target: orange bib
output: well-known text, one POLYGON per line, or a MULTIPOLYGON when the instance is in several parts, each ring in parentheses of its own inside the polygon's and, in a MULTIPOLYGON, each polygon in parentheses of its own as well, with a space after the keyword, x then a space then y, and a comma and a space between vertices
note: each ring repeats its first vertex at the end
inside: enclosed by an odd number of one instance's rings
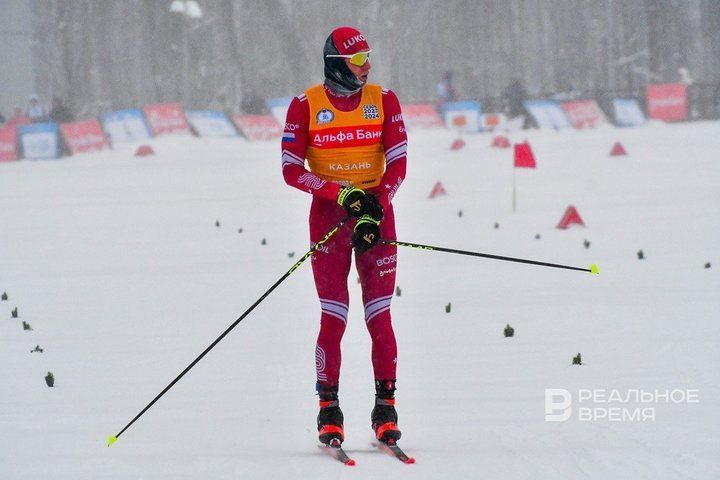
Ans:
POLYGON ((322 84, 310 88, 306 92, 310 112, 309 141, 306 156, 311 171, 322 179, 361 188, 370 188, 379 185, 385 169, 385 159, 382 138, 382 129, 384 117, 382 106, 382 87, 378 85, 366 85, 362 90, 360 105, 354 110, 347 112, 336 109, 329 100, 322 84))

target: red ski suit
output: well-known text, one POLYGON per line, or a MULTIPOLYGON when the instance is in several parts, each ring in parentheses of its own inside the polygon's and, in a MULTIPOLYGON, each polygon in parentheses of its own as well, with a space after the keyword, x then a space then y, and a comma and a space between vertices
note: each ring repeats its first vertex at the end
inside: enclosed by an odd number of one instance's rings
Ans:
MULTIPOLYGON (((315 352, 317 381, 320 386, 338 386, 341 360, 340 343, 347 323, 349 299, 347 284, 353 250, 350 241, 355 221, 349 221, 312 256, 313 275, 321 307, 320 329, 315 352)), ((305 167, 305 160, 311 157, 307 150, 317 146, 317 138, 311 135, 311 105, 307 95, 314 91, 316 99, 318 91, 311 89, 292 100, 288 110, 282 143, 282 171, 286 183, 312 195, 309 219, 311 244, 315 244, 347 215, 336 200, 340 189, 353 181, 334 181, 321 173, 305 167)), ((397 346, 391 322, 390 305, 394 290, 397 261, 395 245, 378 244, 363 254, 355 254, 355 263, 361 282, 365 321, 372 340, 372 361, 375 379, 396 379, 397 346)), ((375 186, 354 185, 375 195, 384 209, 384 218, 380 225, 381 238, 396 238, 394 216, 391 202, 405 176, 406 164, 407 137, 398 99, 392 91, 382 89, 382 102, 380 143, 384 173, 374 182, 375 186)), ((360 107, 365 113, 365 118, 377 118, 377 106, 360 105, 363 91, 346 97, 336 95, 326 87, 322 101, 329 101, 335 111, 328 124, 335 120, 342 121, 344 111, 357 117, 360 107)), ((344 143, 339 151, 353 158, 355 148, 344 143)), ((316 114, 319 120, 327 110, 323 110, 316 114)), ((344 168, 341 161, 335 165, 340 169, 344 168)))

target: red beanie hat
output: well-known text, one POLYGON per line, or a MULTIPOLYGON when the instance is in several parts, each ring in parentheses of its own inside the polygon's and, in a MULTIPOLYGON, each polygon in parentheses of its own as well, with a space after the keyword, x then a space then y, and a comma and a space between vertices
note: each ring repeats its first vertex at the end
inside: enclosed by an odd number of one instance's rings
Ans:
POLYGON ((353 54, 364 51, 371 50, 363 34, 356 29, 348 26, 344 26, 334 29, 331 35, 335 46, 340 54, 345 55, 353 54))

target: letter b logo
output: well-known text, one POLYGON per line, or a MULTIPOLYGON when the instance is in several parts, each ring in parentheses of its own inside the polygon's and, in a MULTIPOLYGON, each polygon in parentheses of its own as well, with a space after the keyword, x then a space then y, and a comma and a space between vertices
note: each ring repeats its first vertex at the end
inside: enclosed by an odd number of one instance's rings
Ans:
POLYGON ((572 410, 571 406, 572 402, 572 398, 570 392, 565 389, 545 389, 545 421, 552 422, 560 422, 568 420, 572 414, 572 410))

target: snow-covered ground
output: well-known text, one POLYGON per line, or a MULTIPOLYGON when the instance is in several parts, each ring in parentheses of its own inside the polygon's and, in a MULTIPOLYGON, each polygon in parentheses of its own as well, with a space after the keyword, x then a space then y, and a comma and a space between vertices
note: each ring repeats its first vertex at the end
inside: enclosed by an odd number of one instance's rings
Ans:
POLYGON ((530 140, 539 168, 517 170, 518 209, 512 213, 512 150, 491 149, 489 134, 466 136, 467 148, 456 152, 448 150, 454 135, 447 131, 411 132, 407 178, 395 201, 400 240, 587 267, 597 261, 601 275, 400 248, 398 282, 403 294, 393 299, 393 317, 399 343, 398 404, 404 447, 418 462, 407 466, 372 448, 369 415, 373 402, 370 348, 354 274, 350 276, 351 312, 343 347, 341 400, 346 420, 346 449, 359 463, 351 469, 331 460, 315 446, 314 345, 320 314, 308 262, 302 266, 109 449, 106 443, 308 249, 307 216, 310 196, 286 186, 280 174, 279 144, 177 137, 153 139, 156 157, 134 158, 130 149, 49 161, 0 164, 0 289, 11 297, 0 305, 0 479, 454 478, 557 479, 718 478, 720 474, 720 274, 720 122, 581 131, 535 131, 512 134, 511 141, 530 140), (581 421, 578 408, 654 408, 655 420, 581 421), (545 388, 568 389, 572 398, 572 416, 565 422, 545 421, 545 388), (688 391, 697 402, 634 403, 634 392, 655 393, 688 391), (555 228, 567 205, 575 205, 587 227, 555 228), (629 157, 607 156, 615 140, 623 142, 629 157), (449 194, 430 201, 427 194, 439 180, 449 194), (598 389, 594 402, 579 400, 580 389, 598 389), (615 391, 631 403, 601 402, 615 391), (55 374, 56 386, 48 389, 43 379, 48 370, 55 374), (515 338, 502 337, 507 322, 515 328, 515 338), (585 365, 570 366, 579 351, 585 365), (11 309, 18 306, 19 319, 11 319, 11 309), (45 353, 29 353, 39 343, 45 353))

